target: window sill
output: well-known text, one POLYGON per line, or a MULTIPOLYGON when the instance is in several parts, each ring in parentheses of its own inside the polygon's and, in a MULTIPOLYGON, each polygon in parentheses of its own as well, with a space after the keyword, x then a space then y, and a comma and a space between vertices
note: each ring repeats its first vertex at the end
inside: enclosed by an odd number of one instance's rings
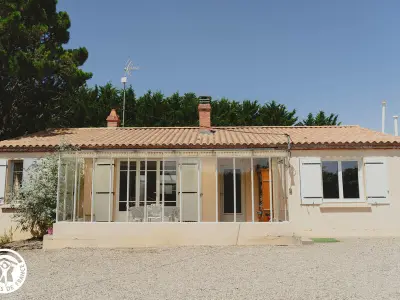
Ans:
POLYGON ((320 204, 320 207, 323 208, 350 208, 354 207, 359 208, 370 208, 372 205, 366 202, 330 202, 328 203, 324 203, 320 204))
POLYGON ((3 209, 3 208, 7 209, 8 208, 12 208, 12 205, 7 203, 3 203, 5 204, 0 204, 0 208, 3 209))
POLYGON ((11 205, 13 204, 7 203, 3 203, 5 204, 0 204, 0 209, 13 209, 18 208, 19 205, 17 204, 11 205))
POLYGON ((13 213, 17 211, 16 207, 11 205, 12 204, 2 204, 1 206, 0 204, 0 209, 2 213, 13 213))

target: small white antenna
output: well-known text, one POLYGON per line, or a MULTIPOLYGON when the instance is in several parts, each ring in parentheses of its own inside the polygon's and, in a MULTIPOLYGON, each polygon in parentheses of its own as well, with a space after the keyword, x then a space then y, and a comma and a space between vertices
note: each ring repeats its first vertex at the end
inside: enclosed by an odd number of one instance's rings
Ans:
POLYGON ((127 78, 129 76, 131 76, 132 71, 137 70, 139 70, 139 67, 134 65, 131 59, 128 58, 124 68, 124 75, 121 79, 121 83, 123 84, 123 114, 122 127, 124 127, 125 123, 125 94, 127 78))
POLYGON ((139 70, 139 67, 138 66, 134 66, 134 65, 131 59, 128 59, 125 65, 124 70, 124 75, 125 77, 130 76, 131 76, 132 71, 135 70, 139 70))

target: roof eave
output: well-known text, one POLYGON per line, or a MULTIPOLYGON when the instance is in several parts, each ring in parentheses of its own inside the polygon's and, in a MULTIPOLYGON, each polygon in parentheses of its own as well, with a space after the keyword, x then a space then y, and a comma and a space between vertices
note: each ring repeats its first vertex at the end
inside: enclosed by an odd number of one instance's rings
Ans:
MULTIPOLYGON (((287 150, 289 145, 285 144, 264 145, 260 144, 238 144, 198 145, 71 145, 82 150, 102 150, 119 149, 124 150, 128 149, 137 150, 166 150, 170 149, 179 150, 208 150, 213 149, 217 150, 228 149, 266 149, 287 150)), ((367 149, 400 149, 400 143, 382 143, 339 143, 295 144, 291 144, 291 150, 340 150, 353 149, 351 150, 360 149, 358 150, 367 149)), ((57 146, 51 145, 47 146, 43 145, 34 147, 28 146, 20 147, 22 146, 16 146, 0 147, 0 152, 51 152, 56 151, 57 146)))

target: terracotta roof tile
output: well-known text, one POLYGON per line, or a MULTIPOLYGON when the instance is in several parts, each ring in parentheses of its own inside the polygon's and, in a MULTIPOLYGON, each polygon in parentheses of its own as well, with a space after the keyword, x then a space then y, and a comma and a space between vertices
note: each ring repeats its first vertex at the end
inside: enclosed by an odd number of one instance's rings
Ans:
POLYGON ((137 127, 124 128, 120 127, 112 128, 80 128, 52 129, 18 138, 0 141, 0 151, 17 151, 50 149, 64 143, 70 144, 84 149, 117 148, 124 149, 128 148, 139 149, 148 148, 155 149, 166 148, 185 149, 218 148, 286 148, 289 136, 293 149, 316 148, 400 148, 400 138, 356 126, 330 126, 308 127, 270 127, 262 126, 250 127, 214 127, 211 132, 200 132, 198 127, 146 127, 141 128, 137 127))

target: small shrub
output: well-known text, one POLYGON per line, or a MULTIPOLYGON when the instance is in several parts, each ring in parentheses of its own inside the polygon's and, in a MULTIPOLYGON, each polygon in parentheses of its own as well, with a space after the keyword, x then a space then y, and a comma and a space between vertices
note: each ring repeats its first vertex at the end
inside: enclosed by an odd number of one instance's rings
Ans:
POLYGON ((6 229, 5 231, 4 229, 4 234, 0 236, 0 246, 7 244, 13 241, 13 231, 12 226, 7 233, 6 229))

